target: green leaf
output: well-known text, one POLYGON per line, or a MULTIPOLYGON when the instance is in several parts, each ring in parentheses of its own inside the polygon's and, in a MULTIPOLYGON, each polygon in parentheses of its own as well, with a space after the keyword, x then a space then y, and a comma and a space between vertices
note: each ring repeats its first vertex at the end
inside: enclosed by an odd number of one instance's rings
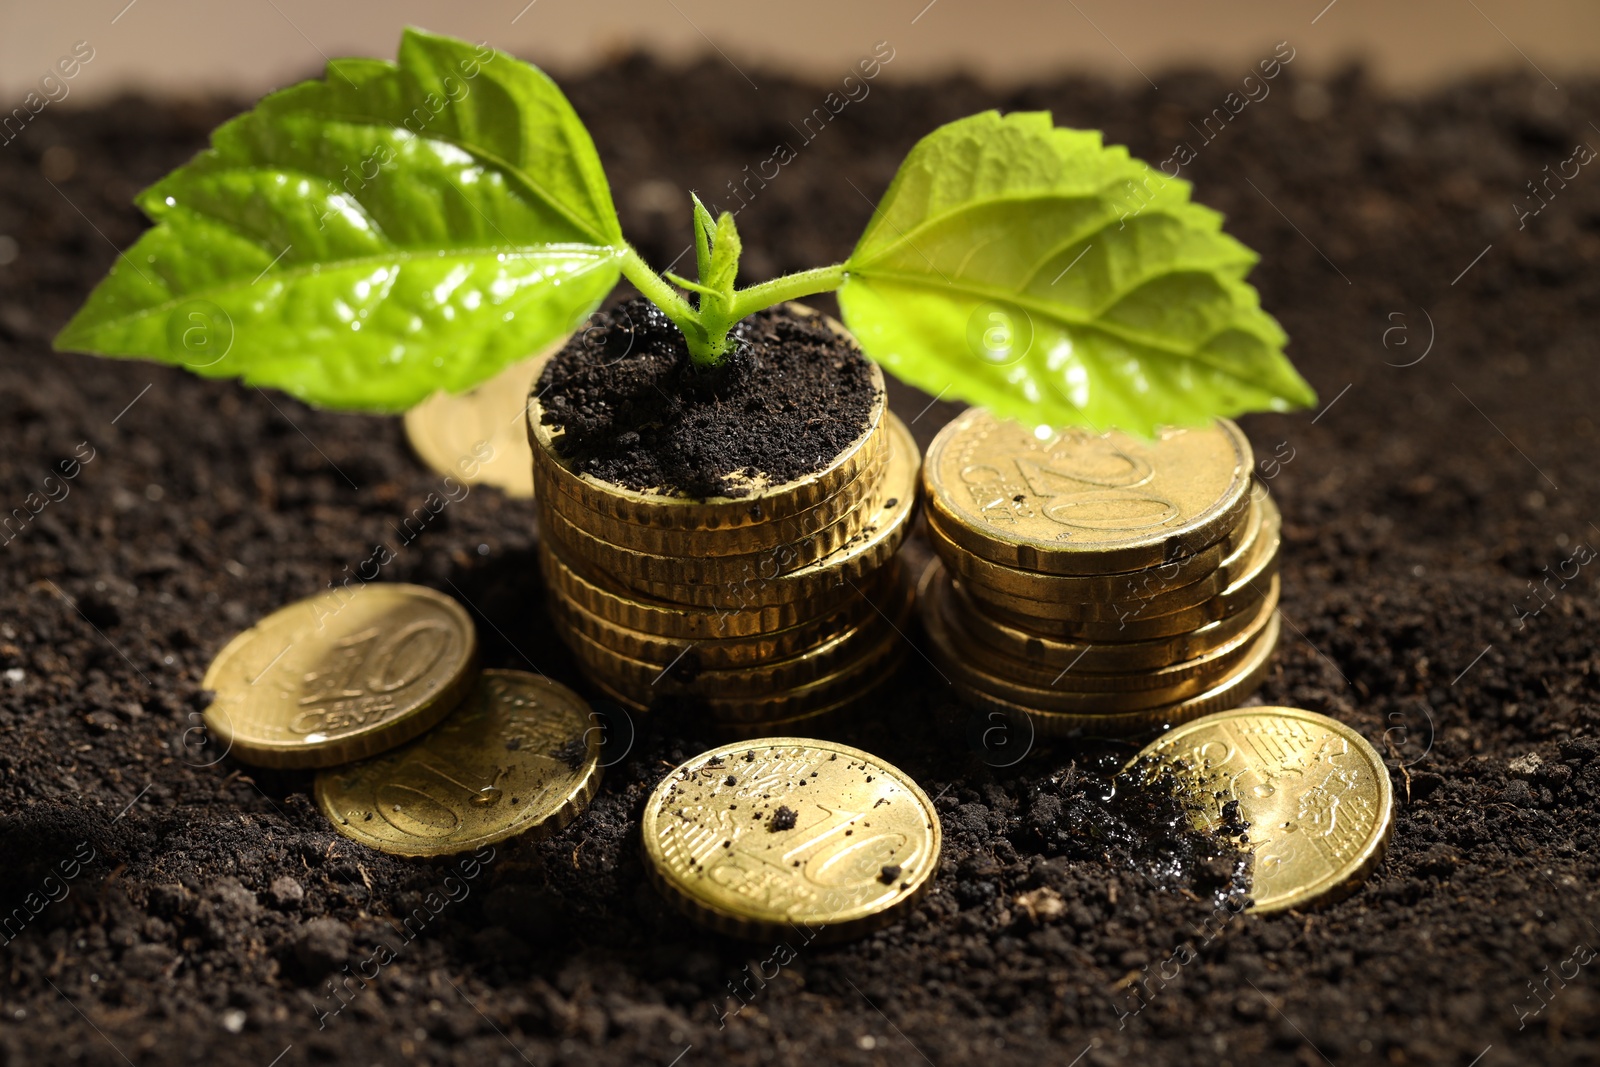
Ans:
POLYGON ((696 194, 691 193, 693 205, 693 218, 698 277, 703 281, 711 275, 711 248, 713 235, 716 227, 715 219, 696 194))
POLYGON ((1161 425, 1194 425, 1247 411, 1310 406, 1316 396, 1283 355, 1286 336, 1245 279, 1257 256, 1221 230, 1221 214, 1190 201, 1190 186, 1130 157, 1124 147, 1103 147, 1099 133, 1055 128, 1048 113, 1001 114, 991 111, 948 124, 918 142, 904 162, 847 263, 839 298, 843 316, 867 353, 898 377, 932 394, 962 399, 1029 424, 1120 429, 1149 436, 1161 425))
POLYGON ((710 275, 702 280, 711 288, 723 294, 731 301, 742 251, 742 246, 732 213, 724 211, 718 218, 712 241, 710 275))
POLYGON ((57 339, 56 347, 180 364, 208 377, 236 376, 330 407, 401 411, 439 388, 459 392, 572 330, 615 285, 625 244, 597 152, 579 118, 553 82, 534 67, 488 48, 407 29, 397 64, 361 59, 332 61, 325 78, 277 92, 214 132, 211 148, 140 195, 139 206, 157 223, 124 255, 57 339))

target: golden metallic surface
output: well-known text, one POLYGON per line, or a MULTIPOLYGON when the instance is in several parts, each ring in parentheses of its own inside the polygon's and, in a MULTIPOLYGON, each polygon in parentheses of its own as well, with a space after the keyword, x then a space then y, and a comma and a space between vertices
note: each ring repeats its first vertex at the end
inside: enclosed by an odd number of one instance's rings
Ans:
POLYGON ((1043 610, 1054 617, 1112 621, 1127 610, 1127 601, 1138 601, 1139 615, 1161 615, 1194 607, 1228 587, 1230 575, 1237 573, 1240 562, 1251 558, 1266 511, 1271 513, 1274 532, 1282 522, 1265 490, 1257 483, 1242 521, 1223 540, 1195 554, 1140 571, 1086 575, 1042 574, 993 563, 967 552, 941 531, 937 518, 927 515, 927 534, 937 554, 966 585, 986 588, 1004 596, 1056 605, 1043 610))
POLYGON ((836 590, 857 585, 892 559, 908 532, 916 501, 916 479, 920 456, 913 436, 898 418, 890 414, 886 420, 892 433, 893 449, 885 478, 882 507, 863 523, 858 533, 834 551, 799 569, 773 575, 773 568, 750 568, 724 575, 720 583, 700 585, 652 582, 631 583, 642 592, 668 601, 727 610, 742 611, 774 604, 814 600, 836 590))
MULTIPOLYGON (((798 541, 740 554, 708 554, 693 550, 688 553, 663 555, 644 550, 638 542, 650 539, 631 535, 624 524, 618 524, 618 534, 630 536, 627 546, 604 539, 576 524, 571 513, 548 495, 540 500, 540 528, 571 551, 624 583, 717 584, 736 574, 776 575, 794 572, 845 546, 862 533, 864 526, 880 513, 894 482, 883 475, 888 467, 887 458, 882 471, 868 483, 856 503, 823 528, 810 531, 798 541)), ((717 532, 725 536, 765 529, 765 525, 717 532)), ((661 532, 634 527, 636 535, 661 532)), ((892 414, 886 418, 899 422, 892 414)))
POLYGON ((1080 575, 1139 570, 1194 555, 1224 538, 1239 523, 1249 505, 1252 461, 1250 444, 1232 421, 1220 420, 1205 428, 1162 430, 1153 442, 1117 432, 1099 435, 1069 429, 1041 439, 1029 428, 999 420, 983 408, 970 409, 946 426, 933 441, 922 474, 927 509, 950 539, 973 555, 1007 566, 1049 574, 1080 575))
POLYGON ((925 598, 927 609, 958 614, 969 634, 993 653, 1061 670, 1069 667, 1087 672, 1120 673, 1158 669, 1208 654, 1250 626, 1262 611, 1276 610, 1278 599, 1275 583, 1268 598, 1251 610, 1242 611, 1181 634, 1141 641, 1093 642, 1051 638, 1008 624, 978 609, 951 581, 942 564, 935 560, 924 576, 920 597, 925 598))
POLYGON ((1257 690, 1269 672, 1275 644, 1262 642, 1235 674, 1206 691, 1181 702, 1157 708, 1113 714, 1088 715, 1042 711, 1021 705, 972 686, 959 678, 952 678, 955 689, 974 706, 1000 712, 1012 720, 1029 719, 1035 734, 1041 737, 1090 737, 1113 738, 1147 736, 1159 730, 1214 712, 1236 707, 1257 690))
MULTIPOLYGON (((545 583, 553 595, 570 598, 585 610, 620 627, 675 639, 704 641, 752 637, 801 625, 824 613, 833 612, 859 599, 858 589, 844 583, 822 590, 811 600, 762 605, 750 605, 739 582, 726 585, 718 602, 708 607, 677 604, 623 588, 562 556, 562 550, 548 539, 542 539, 538 556, 545 583)), ((878 579, 875 574, 858 583, 860 591, 869 591, 878 579)))
MULTIPOLYGON (((725 669, 746 667, 798 655, 823 643, 830 636, 866 623, 875 611, 865 597, 856 596, 841 605, 795 625, 746 637, 698 639, 669 637, 627 628, 584 608, 574 599, 554 597, 549 606, 563 624, 625 657, 664 664, 683 662, 693 669, 725 669)), ((892 582, 875 578, 870 587, 872 593, 892 582)), ((890 571, 898 565, 893 562, 885 570, 890 571)))
POLYGON ((513 364, 478 386, 461 394, 435 393, 405 413, 403 420, 408 440, 420 459, 436 472, 472 484, 482 483, 498 487, 512 497, 533 497, 533 455, 525 427, 525 412, 532 386, 550 355, 566 343, 565 337, 537 355, 513 364))
POLYGON ((1075 616, 1076 604, 1061 608, 1035 601, 1014 598, 958 581, 958 586, 995 618, 1045 635, 1094 642, 1137 641, 1183 634, 1241 611, 1251 610, 1267 597, 1278 572, 1280 537, 1279 512, 1268 504, 1259 534, 1247 549, 1248 558, 1239 561, 1225 560, 1222 568, 1230 583, 1222 592, 1203 604, 1182 610, 1157 614, 1148 611, 1140 600, 1115 601, 1106 609, 1114 613, 1110 619, 1083 619, 1075 616))
MULTIPOLYGON (((664 699, 687 702, 721 724, 763 723, 791 719, 852 700, 897 667, 905 652, 904 627, 912 608, 910 596, 898 610, 884 604, 885 611, 893 611, 892 626, 871 629, 871 639, 849 646, 828 664, 829 672, 800 684, 750 693, 728 693, 706 690, 671 693, 645 678, 646 668, 636 664, 620 665, 616 655, 586 640, 569 640, 569 645, 591 681, 620 702, 642 712, 664 699)), ((723 672, 727 677, 739 672, 723 672)))
POLYGON ((891 631, 890 621, 907 615, 914 592, 908 581, 893 593, 898 601, 882 605, 881 613, 868 606, 862 622, 821 634, 814 645, 792 655, 733 668, 707 668, 697 662, 689 662, 692 648, 665 660, 653 661, 631 657, 618 651, 615 642, 604 637, 592 637, 578 630, 564 635, 580 659, 624 692, 639 692, 653 689, 662 695, 692 694, 709 697, 756 697, 792 689, 841 670, 861 657, 864 650, 881 645, 891 631))
MULTIPOLYGON (((567 523, 600 540, 652 555, 672 557, 724 557, 749 555, 808 540, 812 535, 832 529, 880 487, 889 461, 891 434, 882 421, 869 446, 874 454, 857 476, 835 494, 794 515, 740 526, 690 530, 635 524, 589 508, 569 494, 552 492, 545 497, 550 507, 559 511, 567 523)), ((545 476, 535 469, 536 480, 545 476)))
POLYGON ((646 871, 668 901, 691 918, 727 935, 769 941, 798 935, 830 942, 861 936, 899 920, 929 890, 941 849, 941 827, 931 801, 909 776, 873 755, 838 743, 794 737, 772 737, 722 746, 680 765, 656 788, 643 811, 642 832, 646 871))
POLYGON ((1288 707, 1252 707, 1209 716, 1187 723, 1149 745, 1128 766, 1135 774, 1150 775, 1158 768, 1174 775, 1197 828, 1214 831, 1223 825, 1222 805, 1236 801, 1253 856, 1253 911, 1268 913, 1325 902, 1355 888, 1382 858, 1394 812, 1390 776, 1375 748, 1351 727, 1321 714, 1288 707))
MULTIPOLYGON (((554 487, 571 495, 592 510, 620 519, 629 524, 685 530, 717 529, 750 525, 789 517, 812 508, 850 483, 874 455, 870 444, 887 411, 885 386, 880 368, 871 363, 870 370, 877 396, 869 417, 869 425, 855 442, 841 451, 825 469, 786 483, 771 486, 760 478, 750 479, 747 496, 701 499, 660 493, 634 491, 575 472, 559 456, 551 428, 542 424, 543 409, 536 397, 528 412, 528 433, 542 476, 548 474, 554 487)), ((784 307, 803 315, 818 315, 814 310, 791 302, 784 307)), ((854 344, 854 339, 839 324, 828 318, 827 323, 854 344)))
POLYGON ((536 841, 554 833, 581 813, 599 788, 601 733, 587 704, 567 687, 519 670, 484 670, 464 703, 440 724, 405 747, 353 765, 319 772, 315 785, 316 802, 340 834, 378 850, 403 856, 430 856, 457 853, 522 834, 536 841))
POLYGON ((1080 661, 1056 666, 1026 657, 1015 657, 995 650, 974 637, 972 623, 975 613, 966 615, 950 610, 950 602, 929 592, 921 603, 924 615, 939 615, 935 623, 965 660, 983 672, 1023 685, 1070 692, 1099 693, 1138 690, 1161 691, 1166 695, 1153 703, 1167 703, 1208 687, 1205 680, 1226 676, 1237 662, 1247 657, 1251 645, 1276 616, 1276 600, 1269 600, 1243 616, 1247 621, 1237 633, 1208 651, 1161 667, 1103 671, 1090 670, 1080 661), (1187 685, 1189 692, 1178 692, 1173 687, 1187 685))
POLYGON ((399 583, 373 583, 307 598, 275 611, 233 639, 215 656, 201 685, 216 694, 204 717, 207 728, 237 759, 262 766, 282 768, 323 767, 359 759, 399 745, 433 726, 458 703, 471 684, 477 643, 473 621, 457 601, 426 587, 399 583))
POLYGON ((1043 574, 995 563, 975 555, 958 545, 943 531, 937 518, 928 514, 926 523, 928 537, 936 553, 953 572, 970 584, 978 584, 1014 596, 1040 600, 1068 599, 1085 602, 1130 596, 1153 597, 1182 590, 1193 596, 1197 584, 1203 592, 1201 599, 1222 590, 1213 576, 1224 558, 1225 542, 1218 542, 1193 556, 1167 565, 1135 571, 1087 575, 1061 575, 1043 574))
POLYGON ((1276 645, 1280 628, 1277 613, 1267 614, 1256 631, 1247 631, 1222 653, 1215 653, 1196 664, 1196 670, 1164 674, 1160 685, 1124 685, 1114 676, 1072 676, 1071 668, 1055 673, 1031 669, 1017 661, 980 658, 982 647, 936 613, 924 612, 922 618, 930 640, 938 651, 941 664, 950 678, 1031 710, 1079 715, 1108 715, 1167 706, 1200 694, 1247 668, 1276 645))

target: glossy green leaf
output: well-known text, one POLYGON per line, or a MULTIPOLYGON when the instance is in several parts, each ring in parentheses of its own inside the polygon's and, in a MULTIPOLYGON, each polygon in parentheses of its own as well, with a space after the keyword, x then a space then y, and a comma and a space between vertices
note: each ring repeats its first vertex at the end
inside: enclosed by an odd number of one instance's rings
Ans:
POLYGON ((333 61, 324 79, 277 92, 214 132, 211 148, 140 195, 139 205, 156 223, 120 260, 55 342, 59 348, 161 360, 213 377, 238 376, 328 407, 402 411, 438 388, 456 391, 472 386, 573 329, 615 285, 625 244, 598 155, 580 120, 554 83, 536 68, 488 48, 407 29, 396 64, 360 59, 333 61))
POLYGON ((1221 230, 1221 214, 1190 201, 1190 186, 1131 158, 1124 147, 1103 147, 1099 133, 1055 128, 1048 113, 986 113, 942 126, 912 148, 846 265, 847 276, 838 294, 844 317, 867 353, 900 378, 932 394, 983 405, 1029 424, 1121 429, 1147 435, 1162 425, 1193 425, 1241 412, 1311 405, 1316 396, 1283 355, 1286 336, 1244 279, 1258 258, 1221 230))

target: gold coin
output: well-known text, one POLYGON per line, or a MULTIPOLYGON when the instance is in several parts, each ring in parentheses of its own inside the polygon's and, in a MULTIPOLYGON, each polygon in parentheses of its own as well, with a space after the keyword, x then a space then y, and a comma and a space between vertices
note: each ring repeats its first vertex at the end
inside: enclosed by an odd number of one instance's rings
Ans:
POLYGON ((408 440, 420 459, 437 473, 458 478, 465 483, 494 485, 513 497, 534 496, 533 453, 525 429, 525 414, 532 386, 550 355, 565 345, 565 337, 533 357, 514 363, 477 387, 457 395, 438 391, 405 413, 403 420, 408 440))
POLYGON ((578 629, 568 630, 563 636, 586 666, 624 691, 655 691, 661 695, 695 694, 711 697, 752 697, 795 688, 833 673, 859 658, 862 649, 880 645, 889 631, 890 616, 904 616, 912 591, 908 582, 897 591, 903 602, 885 606, 885 613, 872 611, 858 624, 823 634, 815 645, 792 655, 729 669, 709 669, 687 661, 694 649, 682 652, 669 661, 650 661, 631 657, 608 645, 603 637, 592 637, 578 629))
MULTIPOLYGON (((724 607, 701 607, 677 604, 621 588, 582 564, 566 559, 559 548, 548 539, 541 540, 538 556, 545 583, 552 593, 570 599, 593 614, 620 627, 675 639, 703 640, 753 637, 801 625, 858 599, 858 589, 844 583, 820 591, 810 600, 761 605, 750 604, 737 585, 723 593, 724 607)), ((869 590, 876 579, 872 575, 857 584, 862 591, 869 590)))
MULTIPOLYGON (((743 556, 802 541, 837 524, 860 505, 870 493, 880 488, 889 459, 891 434, 882 422, 869 445, 873 454, 854 479, 831 496, 794 515, 738 526, 694 530, 633 524, 588 507, 572 495, 552 489, 545 497, 548 506, 559 511, 568 524, 612 545, 624 545, 635 551, 663 557, 712 557, 743 556)), ((546 477, 536 468, 536 482, 546 477)))
POLYGON ((1222 616, 1241 598, 1249 598, 1244 592, 1227 592, 1237 577, 1247 573, 1254 580, 1277 569, 1278 535, 1282 529, 1282 516, 1273 502, 1265 498, 1249 510, 1262 513, 1256 522, 1242 522, 1257 534, 1242 542, 1198 581, 1186 578, 1201 557, 1192 557, 1118 577, 1120 584, 1102 599, 1048 592, 1055 582, 1077 582, 1079 577, 1035 576, 1004 567, 1014 578, 1003 587, 987 580, 995 574, 977 571, 983 577, 971 577, 955 567, 969 596, 994 609, 1018 616, 1094 625, 1115 622, 1119 629, 1156 619, 1167 629, 1190 630, 1222 616), (1153 581, 1190 581, 1179 587, 1151 592, 1153 581), (1034 581, 1034 593, 1010 592, 1034 581))
POLYGON ((996 563, 1040 573, 1075 575, 1133 571, 1192 556, 1224 538, 1248 508, 1252 461, 1250 443, 1231 421, 1221 420, 1206 428, 1162 430, 1152 442, 1116 432, 1098 435, 1073 429, 1040 437, 1027 427, 1000 420, 984 409, 972 408, 946 426, 933 441, 922 473, 926 505, 945 533, 967 551, 996 563))
POLYGON ((1157 708, 1112 714, 1076 714, 1042 711, 1017 704, 970 685, 959 678, 952 679, 954 688, 971 704, 982 709, 998 711, 1015 721, 1021 718, 1030 719, 1036 736, 1071 738, 1087 737, 1110 738, 1146 736, 1159 730, 1214 712, 1236 707, 1257 690, 1270 670, 1274 643, 1259 642, 1251 658, 1240 665, 1238 672, 1203 693, 1177 703, 1157 708))
POLYGON ((1162 691, 1166 695, 1150 704, 1167 703, 1209 686, 1208 680, 1226 676, 1237 662, 1247 657, 1249 647, 1276 616, 1276 600, 1271 598, 1243 616, 1246 621, 1233 636, 1194 656, 1162 666, 1105 671, 1089 669, 1082 660, 1053 665, 1036 658, 1012 656, 996 650, 974 637, 973 621, 978 612, 966 614, 951 609, 951 602, 928 589, 920 601, 926 627, 939 629, 954 650, 977 670, 1019 684, 1072 693, 1098 693, 1128 691, 1162 691), (1189 692, 1177 692, 1172 687, 1187 683, 1189 692))
POLYGON ((1393 799, 1389 773, 1375 748, 1351 727, 1321 714, 1288 707, 1253 707, 1212 715, 1183 725, 1149 745, 1127 766, 1129 771, 1145 779, 1159 772, 1173 776, 1199 830, 1224 829, 1223 806, 1236 803, 1253 856, 1253 911, 1269 913, 1326 901, 1354 888, 1381 860, 1392 821, 1393 799))
MULTIPOLYGON (((863 489, 857 503, 827 526, 809 533, 802 540, 751 553, 712 555, 662 555, 640 549, 632 543, 611 543, 578 526, 557 501, 541 499, 540 523, 550 537, 621 583, 713 585, 727 581, 730 576, 754 574, 769 578, 801 569, 850 542, 882 509, 887 494, 892 495, 897 484, 894 478, 880 476, 863 489)), ((893 413, 886 418, 883 474, 887 474, 892 453, 915 447, 909 432, 893 413)), ((747 529, 762 530, 763 526, 716 531, 724 535, 741 536, 747 529)))
POLYGON ((971 637, 997 654, 1051 667, 1058 671, 1069 667, 1086 671, 1114 673, 1158 669, 1205 655, 1250 626, 1261 610, 1275 610, 1278 602, 1277 585, 1270 585, 1268 598, 1251 610, 1242 610, 1191 631, 1167 637, 1139 641, 1093 642, 1048 637, 1005 623, 980 609, 954 587, 942 565, 936 561, 925 576, 921 596, 929 602, 928 609, 958 614, 971 637))
POLYGON ((1257 659, 1261 649, 1275 647, 1280 632, 1277 613, 1268 613, 1256 630, 1246 632, 1223 651, 1204 658, 1193 671, 1165 667, 1157 685, 1144 686, 1107 676, 1099 689, 1094 688, 1096 676, 1073 676, 1071 668, 1063 669, 1052 678, 1049 671, 1033 668, 1014 660, 980 659, 982 646, 964 635, 950 620, 924 610, 923 624, 950 676, 1014 704, 1034 710, 1079 715, 1107 715, 1166 706, 1205 691, 1257 659))
POLYGON ((1124 642, 1152 639, 1186 633, 1241 611, 1251 611, 1267 597, 1278 571, 1281 518, 1276 507, 1267 501, 1258 537, 1240 550, 1248 555, 1245 559, 1226 558, 1221 569, 1229 584, 1220 594, 1195 607, 1159 614, 1145 610, 1143 602, 1132 599, 1115 602, 1104 609, 1114 616, 1109 619, 1076 619, 1072 607, 1060 610, 1048 604, 1006 596, 962 582, 957 583, 965 594, 999 620, 1046 635, 1088 641, 1124 642))
MULTIPOLYGON (((771 734, 785 727, 810 723, 860 705, 894 675, 905 658, 905 643, 896 635, 885 635, 881 642, 834 674, 792 689, 757 697, 681 698, 704 710, 717 733, 732 737, 754 737, 771 734)), ((653 692, 625 692, 614 685, 609 677, 591 675, 589 681, 607 697, 637 712, 648 712, 659 695, 653 692)))
POLYGON ((238 759, 262 766, 285 768, 323 767, 363 758, 410 740, 442 719, 470 687, 477 644, 473 621, 457 601, 426 587, 399 583, 376 583, 310 597, 275 611, 232 639, 214 658, 201 685, 216 695, 203 718, 208 728, 238 759))
POLYGON ((981 586, 1001 594, 1033 600, 1056 602, 1113 602, 1131 599, 1140 601, 1140 613, 1156 615, 1193 606, 1227 587, 1228 563, 1236 567, 1251 551, 1261 527, 1263 508, 1274 508, 1263 487, 1256 483, 1243 519, 1223 540, 1191 556, 1139 571, 1088 575, 1056 575, 1027 571, 982 559, 960 547, 941 529, 936 515, 925 515, 928 536, 937 554, 953 572, 971 586, 981 586))
POLYGON ((929 891, 941 849, 941 827, 931 801, 908 775, 867 752, 833 742, 791 737, 777 737, 727 745, 702 754, 675 769, 652 793, 642 817, 643 846, 650 878, 677 909, 718 932, 743 938, 835 941, 861 936, 899 920, 929 891))
POLYGON ((811 601, 841 587, 850 588, 885 565, 894 556, 907 533, 916 502, 916 474, 921 457, 912 435, 899 419, 891 415, 887 419, 893 434, 893 449, 885 476, 884 499, 880 508, 862 524, 858 533, 828 554, 799 569, 773 574, 777 567, 751 567, 725 574, 720 582, 705 585, 640 581, 629 584, 642 592, 664 600, 737 612, 776 603, 811 601))
MULTIPOLYGON (((663 555, 644 550, 630 541, 627 546, 606 540, 576 524, 569 513, 547 497, 540 499, 541 529, 572 552, 624 583, 718 584, 732 575, 756 573, 772 576, 796 571, 835 551, 860 534, 864 525, 881 510, 890 479, 878 476, 857 502, 826 527, 811 532, 796 542, 740 554, 707 554, 663 555)), ((746 529, 761 530, 766 526, 759 526, 718 532, 737 535, 746 529)), ((619 526, 618 533, 625 535, 627 531, 619 526)))
MULTIPOLYGON (((863 693, 875 680, 895 670, 904 652, 903 628, 911 609, 912 598, 907 595, 902 605, 883 607, 894 612, 893 625, 873 632, 873 640, 851 647, 827 665, 830 672, 787 688, 772 688, 753 694, 702 692, 673 697, 690 702, 720 724, 761 723, 790 719, 847 701, 863 693)), ((622 672, 613 653, 598 653, 592 643, 580 640, 570 644, 591 682, 625 705, 644 712, 668 694, 643 678, 645 670, 637 666, 622 672)))
POLYGON ((601 730, 587 704, 565 686, 523 671, 485 670, 462 705, 435 728, 402 748, 350 766, 319 772, 314 788, 318 805, 340 834, 381 851, 405 856, 430 856, 462 852, 518 835, 541 840, 568 824, 585 808, 599 787, 601 730))
POLYGON ((954 542, 942 529, 938 519, 930 514, 925 517, 928 537, 937 554, 954 573, 970 584, 980 584, 1001 593, 1038 600, 1070 599, 1078 601, 1105 600, 1123 596, 1131 589, 1142 596, 1153 596, 1198 585, 1210 595, 1222 589, 1208 580, 1224 558, 1225 543, 1220 542, 1187 559, 1168 565, 1136 571, 1088 575, 1062 575, 1042 574, 992 562, 974 555, 954 542))
MULTIPOLYGON (((574 496, 589 508, 622 520, 627 524, 689 530, 737 527, 793 516, 840 492, 873 457, 869 444, 886 411, 886 393, 881 370, 876 364, 868 365, 876 393, 867 426, 857 440, 840 452, 823 470, 774 486, 757 473, 744 479, 744 496, 701 499, 667 493, 635 491, 576 472, 559 455, 556 432, 542 423, 543 409, 535 397, 528 414, 528 431, 537 460, 557 488, 574 496)), ((785 307, 802 315, 819 314, 813 310, 791 302, 785 307)), ((833 320, 825 321, 848 339, 849 333, 833 320)))
MULTIPOLYGON (((874 613, 865 595, 791 627, 745 637, 696 640, 663 636, 620 626, 567 598, 553 598, 548 605, 563 625, 624 656, 664 664, 686 663, 693 670, 740 668, 798 655, 823 643, 829 636, 857 627, 874 613)), ((893 584, 882 580, 873 582, 872 591, 893 584)), ((892 562, 887 571, 898 565, 892 562)))

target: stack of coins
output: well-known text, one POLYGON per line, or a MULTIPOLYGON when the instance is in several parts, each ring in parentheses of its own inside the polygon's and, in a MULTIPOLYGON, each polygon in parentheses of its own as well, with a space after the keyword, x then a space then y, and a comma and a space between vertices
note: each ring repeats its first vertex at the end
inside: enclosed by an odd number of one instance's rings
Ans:
POLYGON ((1281 517, 1266 491, 1252 481, 1252 450, 1237 426, 1225 419, 1199 429, 1168 429, 1149 441, 1119 433, 1066 432, 1043 435, 972 408, 948 425, 931 444, 922 479, 929 537, 939 558, 924 574, 920 598, 923 621, 945 673, 965 698, 982 708, 1029 717, 1038 733, 1127 737, 1237 705, 1260 684, 1279 636, 1277 567, 1281 517))
POLYGON ((228 757, 272 768, 321 768, 313 788, 319 805, 339 833, 381 851, 410 856, 443 855, 471 850, 517 835, 535 839, 557 832, 585 808, 599 786, 602 725, 581 698, 558 682, 517 671, 476 669, 477 640, 471 617, 458 602, 429 588, 399 583, 378 583, 328 592, 280 608, 229 642, 213 660, 202 685, 214 695, 201 725, 190 728, 183 737, 185 762, 204 767, 228 757))
POLYGON ((841 708, 887 677, 903 652, 899 631, 913 607, 914 590, 895 559, 914 510, 919 453, 910 431, 886 408, 881 373, 874 367, 879 395, 864 433, 822 470, 782 485, 752 481, 745 496, 701 499, 663 492, 636 492, 576 472, 560 455, 559 436, 544 424, 538 399, 530 405, 529 424, 542 535, 539 553, 553 619, 591 681, 608 696, 639 711, 667 701, 705 711, 724 733, 742 737, 769 734, 841 708))

